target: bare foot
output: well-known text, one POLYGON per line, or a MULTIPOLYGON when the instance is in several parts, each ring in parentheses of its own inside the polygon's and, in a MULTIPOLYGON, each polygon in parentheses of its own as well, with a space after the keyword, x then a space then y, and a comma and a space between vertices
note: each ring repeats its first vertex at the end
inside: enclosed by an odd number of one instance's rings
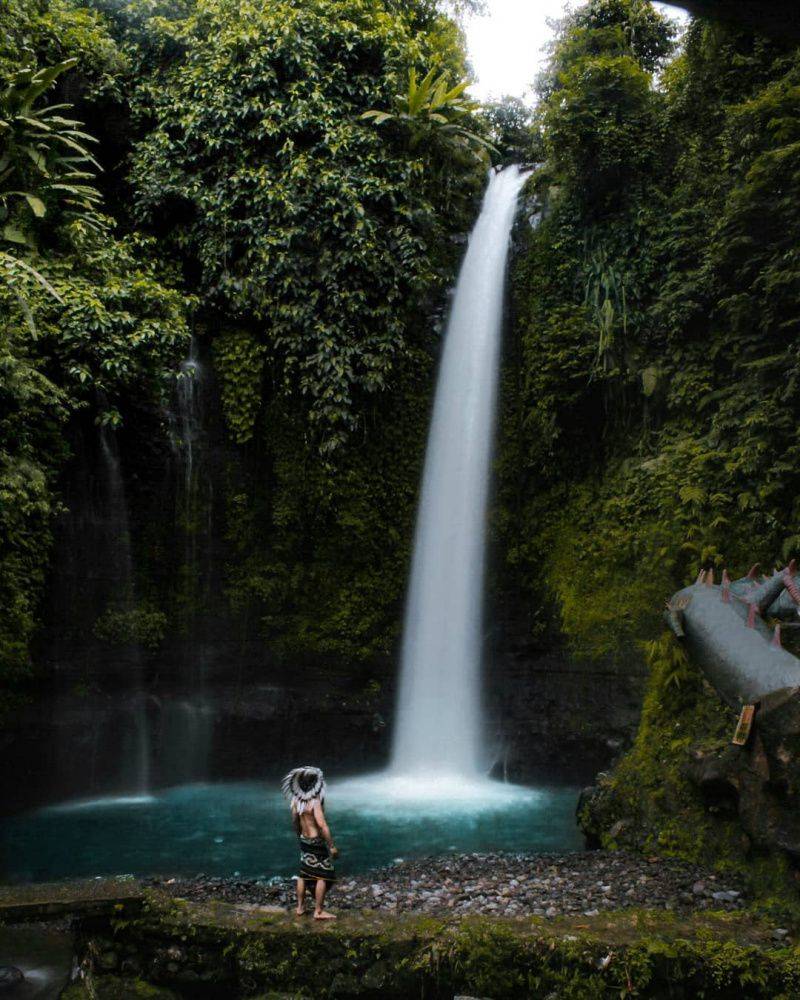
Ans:
POLYGON ((333 914, 326 911, 314 912, 314 919, 321 920, 334 920, 338 918, 333 914))
POLYGON ((295 913, 295 915, 299 916, 303 916, 307 914, 304 908, 296 908, 295 913))

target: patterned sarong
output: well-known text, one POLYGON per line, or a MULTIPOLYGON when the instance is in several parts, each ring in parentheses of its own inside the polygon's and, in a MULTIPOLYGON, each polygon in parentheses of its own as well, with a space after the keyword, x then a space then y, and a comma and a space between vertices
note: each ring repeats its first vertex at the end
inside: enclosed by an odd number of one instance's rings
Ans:
POLYGON ((311 880, 322 879, 329 883, 334 882, 336 877, 333 863, 327 843, 322 837, 308 838, 301 835, 299 838, 300 842, 300 863, 299 876, 304 879, 311 880))

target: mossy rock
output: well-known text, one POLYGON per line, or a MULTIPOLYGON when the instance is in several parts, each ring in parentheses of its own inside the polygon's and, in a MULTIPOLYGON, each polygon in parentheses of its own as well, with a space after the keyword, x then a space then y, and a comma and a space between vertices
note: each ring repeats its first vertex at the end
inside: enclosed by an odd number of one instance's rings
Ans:
POLYGON ((84 983, 70 985, 61 995, 61 1000, 118 1000, 179 1000, 178 994, 165 987, 157 986, 140 979, 130 979, 113 976, 92 977, 90 986, 84 983))
MULTIPOLYGON (((699 997, 716 1000, 745 996, 752 1000, 800 996, 800 948, 773 942, 771 925, 747 915, 707 913, 680 916, 662 911, 623 911, 553 920, 484 918, 446 919, 372 913, 343 915, 335 925, 321 927, 278 914, 255 918, 225 904, 179 904, 153 895, 143 918, 116 925, 116 946, 135 953, 165 993, 119 992, 121 980, 96 969, 94 982, 113 992, 97 992, 97 997, 140 997, 199 996, 179 973, 150 959, 170 949, 186 949, 190 966, 218 970, 209 995, 231 997, 291 998, 312 997, 316 1000, 406 1000, 410 995, 430 1000, 449 1000, 458 995, 504 1000, 523 996, 581 1000, 612 996, 651 998, 699 997)), ((96 954, 97 941, 106 944, 106 932, 95 925, 83 938, 83 953, 96 954)), ((130 981, 130 990, 143 989, 139 979, 130 981)))
POLYGON ((770 839, 771 823, 780 831, 781 810, 792 810, 792 799, 783 804, 764 781, 749 782, 747 773, 756 757, 765 754, 757 731, 747 748, 731 748, 731 739, 736 723, 736 714, 725 706, 669 632, 659 639, 647 645, 650 674, 640 724, 633 748, 621 758, 611 775, 601 776, 596 787, 582 796, 577 813, 580 825, 591 842, 608 849, 623 848, 675 858, 739 874, 746 881, 757 910, 781 922, 800 920, 800 898, 792 869, 794 862, 779 849, 777 838, 770 839))

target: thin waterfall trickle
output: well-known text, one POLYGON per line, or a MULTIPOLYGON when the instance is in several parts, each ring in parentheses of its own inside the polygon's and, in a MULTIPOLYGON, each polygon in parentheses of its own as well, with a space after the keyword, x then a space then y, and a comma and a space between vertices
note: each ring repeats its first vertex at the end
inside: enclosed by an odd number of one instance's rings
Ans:
POLYGON ((194 498, 195 450, 202 431, 202 421, 200 387, 203 371, 197 355, 197 341, 192 335, 188 357, 181 362, 177 386, 177 418, 173 432, 173 447, 182 455, 184 476, 183 486, 187 503, 194 498))
MULTIPOLYGON (((136 609, 134 570, 127 500, 120 464, 119 452, 115 432, 108 425, 100 427, 100 446, 105 471, 109 530, 109 558, 118 590, 111 595, 110 605, 126 616, 131 617, 136 609)), ((130 729, 123 737, 122 765, 120 779, 122 790, 127 792, 146 793, 150 786, 150 738, 144 686, 142 651, 138 643, 131 643, 133 662, 132 693, 130 697, 130 729)))
POLYGON ((203 392, 204 370, 198 355, 197 342, 193 335, 190 342, 189 354, 181 363, 177 381, 174 410, 169 413, 172 446, 179 472, 176 496, 176 530, 183 538, 182 589, 186 628, 193 641, 184 649, 177 678, 180 688, 176 695, 164 702, 161 714, 160 747, 162 778, 169 784, 197 781, 207 776, 212 734, 213 712, 206 695, 206 651, 201 639, 197 637, 198 607, 202 599, 203 574, 198 546, 205 530, 203 497, 200 477, 203 454, 203 392))
POLYGON ((485 773, 480 691, 485 535, 507 256, 518 196, 527 175, 515 166, 491 175, 478 220, 472 232, 457 283, 444 342, 425 461, 405 619, 399 695, 391 769, 394 774, 407 776, 427 772, 433 764, 439 773, 471 780, 485 773))

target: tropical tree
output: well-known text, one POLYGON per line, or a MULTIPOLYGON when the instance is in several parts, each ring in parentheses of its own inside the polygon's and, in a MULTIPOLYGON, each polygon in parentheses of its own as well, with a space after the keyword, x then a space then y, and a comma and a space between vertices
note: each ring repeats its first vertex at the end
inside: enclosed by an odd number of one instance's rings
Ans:
POLYGON ((52 285, 22 254, 37 251, 37 223, 57 208, 64 222, 79 219, 89 228, 99 233, 105 227, 97 212, 102 197, 92 182, 99 165, 86 147, 96 139, 82 130, 82 123, 60 113, 70 108, 69 104, 39 104, 41 98, 61 74, 77 64, 74 58, 38 70, 32 63, 13 73, 0 93, 0 228, 0 278, 11 289, 23 308, 30 325, 32 320, 24 289, 32 281, 56 298, 60 298, 52 285))
POLYGON ((463 96, 470 82, 464 80, 451 87, 448 74, 435 66, 418 82, 415 67, 409 70, 407 91, 396 95, 394 111, 371 109, 360 116, 365 120, 371 120, 377 125, 392 122, 398 123, 406 130, 410 149, 414 149, 423 143, 437 140, 461 145, 484 157, 488 151, 495 151, 495 147, 483 136, 466 126, 481 105, 463 96))

